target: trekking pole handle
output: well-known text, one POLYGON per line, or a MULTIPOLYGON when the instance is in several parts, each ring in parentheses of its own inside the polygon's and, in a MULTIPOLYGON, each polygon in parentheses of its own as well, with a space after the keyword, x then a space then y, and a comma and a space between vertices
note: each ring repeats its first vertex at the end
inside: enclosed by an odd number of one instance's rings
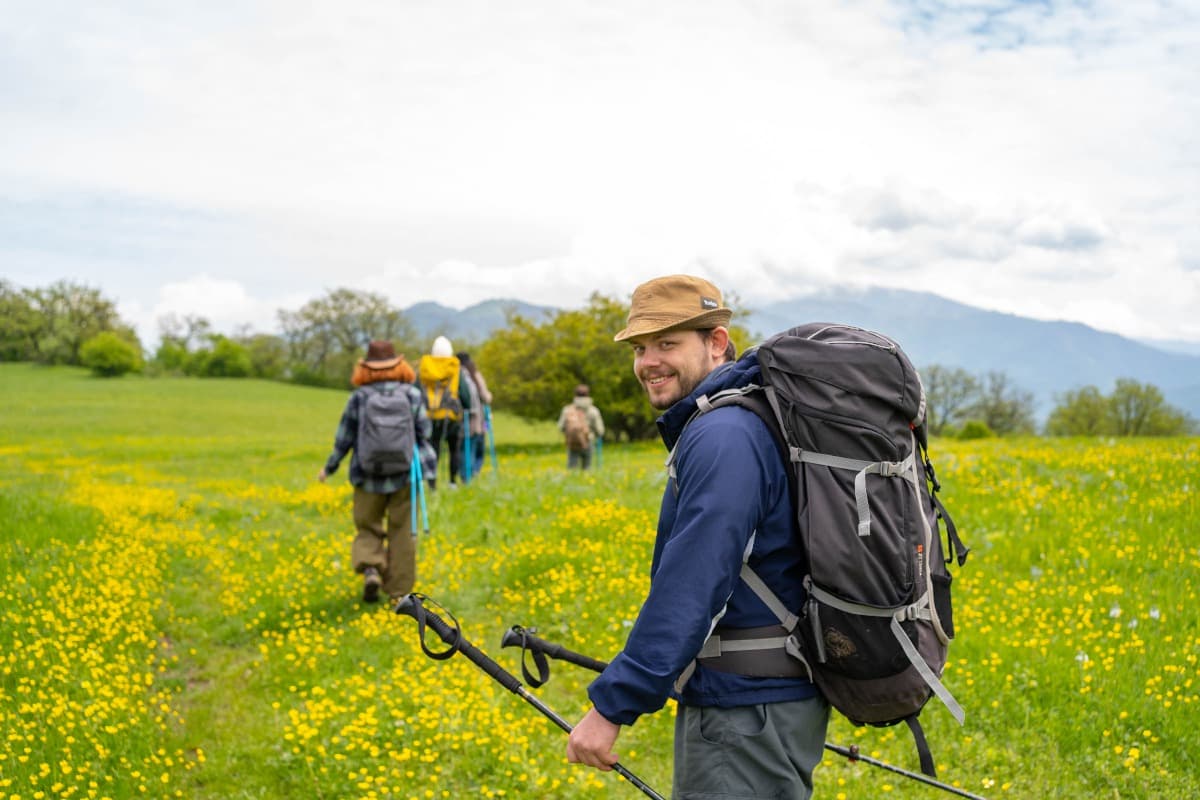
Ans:
POLYGON ((461 631, 457 623, 452 627, 434 612, 427 609, 422 602, 422 596, 417 594, 408 594, 401 598, 394 609, 395 613, 411 616, 417 621, 420 629, 422 647, 430 657, 440 659, 448 658, 456 652, 460 653, 509 691, 519 694, 522 687, 518 680, 462 636, 461 631), (441 653, 433 653, 425 646, 423 629, 427 626, 432 629, 445 644, 449 645, 449 649, 441 653))
POLYGON ((557 660, 562 660, 596 672, 602 672, 608 665, 607 663, 570 650, 561 645, 544 640, 534 635, 532 631, 519 625, 514 625, 504 633, 500 647, 518 646, 531 651, 544 654, 557 660))
MULTIPOLYGON (((451 627, 435 613, 425 608, 422 602, 423 596, 418 594, 409 594, 398 600, 394 613, 411 616, 419 622, 422 639, 422 647, 430 657, 446 659, 458 651, 505 688, 524 699, 568 734, 573 730, 573 726, 526 690, 516 678, 463 637, 457 622, 451 627), (433 653, 426 648, 424 641, 424 626, 431 628, 450 648, 443 653, 433 653)), ((620 763, 614 763, 611 768, 627 781, 655 800, 666 800, 661 795, 620 763)))

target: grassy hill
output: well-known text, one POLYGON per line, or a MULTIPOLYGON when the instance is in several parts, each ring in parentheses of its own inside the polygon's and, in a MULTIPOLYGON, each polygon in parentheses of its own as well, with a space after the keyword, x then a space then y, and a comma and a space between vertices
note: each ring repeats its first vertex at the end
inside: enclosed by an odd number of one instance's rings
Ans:
MULTIPOLYGON (((437 662, 422 654, 413 620, 360 604, 348 562, 351 527, 344 471, 322 485, 314 477, 328 451, 346 393, 264 382, 135 378, 99 381, 78 370, 0 364, 0 565, 0 727, 0 797, 373 798, 622 798, 640 795, 617 777, 565 764, 563 733, 460 656, 437 662)), ((955 581, 956 639, 945 679, 968 713, 963 728, 933 704, 923 716, 942 779, 988 797, 1200 797, 1196 715, 1200 707, 1200 529, 1200 441, 1029 440, 934 444, 945 499, 974 553, 955 581)), ((574 650, 605 660, 618 650, 644 596, 664 455, 654 444, 605 448, 601 470, 567 474, 552 423, 533 425, 497 414, 498 473, 489 467, 470 486, 429 496, 431 533, 420 540, 418 588, 459 617, 465 636, 518 676, 519 654, 499 647, 502 631, 519 622, 574 650)), ((941 794, 886 772, 828 755, 817 773, 818 797, 929 798, 941 794)), ((626 730, 617 746, 624 764, 664 794, 670 788, 672 723, 669 708, 626 730)), ((906 729, 856 729, 836 719, 828 739, 913 770, 915 759, 906 729)), ((552 681, 536 694, 571 722, 583 714, 590 673, 555 662, 552 681)))

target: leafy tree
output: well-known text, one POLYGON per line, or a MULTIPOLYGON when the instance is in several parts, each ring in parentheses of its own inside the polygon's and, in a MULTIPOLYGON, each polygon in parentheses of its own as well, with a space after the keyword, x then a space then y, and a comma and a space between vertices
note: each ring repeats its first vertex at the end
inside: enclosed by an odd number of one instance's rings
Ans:
POLYGON ((1184 435, 1195 431, 1197 425, 1186 413, 1166 403, 1160 389, 1150 384, 1141 384, 1134 379, 1122 378, 1117 381, 1113 392, 1106 397, 1093 385, 1066 394, 1059 398, 1047 421, 1046 431, 1049 436, 1083 436, 1104 435, 1127 436, 1161 436, 1184 435))
POLYGON ((1114 390, 1109 399, 1109 419, 1112 433, 1119 436, 1136 436, 1140 435, 1157 436, 1185 434, 1195 429, 1194 421, 1183 412, 1167 404, 1160 390, 1151 384, 1141 384, 1131 378, 1117 379, 1114 390))
POLYGON ((561 407, 570 400, 575 384, 589 384, 592 398, 603 414, 610 437, 644 436, 648 427, 652 429, 653 417, 629 365, 627 348, 612 341, 614 333, 624 327, 627 311, 618 301, 593 293, 585 310, 558 311, 549 321, 538 324, 518 315, 509 315, 507 329, 497 332, 479 349, 476 359, 493 386, 497 406, 529 418, 556 419, 561 407))
POLYGON ((398 353, 405 353, 413 363, 421 351, 413 328, 400 310, 394 308, 379 294, 339 288, 307 303, 296 311, 279 310, 278 315, 287 349, 290 377, 298 382, 337 387, 347 386, 355 363, 363 354, 369 341, 376 339, 392 339, 398 353))
POLYGON ((991 371, 984 376, 977 399, 961 413, 965 418, 980 420, 998 435, 1033 433, 1035 428, 1033 395, 1013 384, 1007 374, 999 371, 991 371))
POLYGON ((133 371, 139 371, 142 366, 142 352, 139 344, 109 330, 93 336, 80 346, 80 363, 91 369, 94 374, 103 377, 117 377, 133 371))
POLYGON ((252 377, 272 379, 280 379, 286 372, 288 351, 286 342, 280 336, 263 333, 243 333, 233 337, 234 341, 244 348, 250 360, 252 377))
POLYGON ((135 337, 131 328, 121 322, 114 303, 103 296, 98 289, 64 280, 44 288, 32 289, 25 292, 34 313, 35 325, 33 333, 33 360, 48 364, 79 364, 82 343, 105 331, 122 332, 126 338, 135 337))
POLYGON ((950 425, 960 420, 963 413, 977 397, 980 389, 978 380, 962 368, 952 368, 934 364, 920 371, 927 398, 927 429, 931 435, 944 435, 950 425))
POLYGON ((46 364, 80 364, 82 344, 101 332, 116 332, 122 339, 136 344, 137 340, 132 328, 121 321, 113 302, 102 295, 98 289, 64 280, 43 288, 17 289, 8 281, 0 281, 0 360, 28 360, 46 364))
POLYGON ((37 315, 26 293, 18 289, 8 281, 0 278, 0 361, 26 361, 33 360, 35 338, 37 326, 37 315))
POLYGON ((1089 385, 1078 389, 1069 391, 1056 398, 1056 404, 1046 421, 1045 430, 1049 436, 1094 436, 1111 432, 1110 402, 1101 393, 1097 387, 1089 385))

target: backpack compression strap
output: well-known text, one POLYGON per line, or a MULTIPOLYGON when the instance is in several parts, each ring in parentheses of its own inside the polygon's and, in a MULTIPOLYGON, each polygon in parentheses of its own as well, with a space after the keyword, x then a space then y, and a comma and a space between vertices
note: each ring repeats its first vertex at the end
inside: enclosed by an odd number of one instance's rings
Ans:
MULTIPOLYGON (((910 661, 926 683, 961 725, 966 715, 961 706, 949 692, 923 658, 901 626, 901 621, 932 618, 929 609, 930 598, 928 592, 916 603, 896 609, 890 609, 848 602, 806 581, 806 587, 811 597, 835 609, 851 614, 880 618, 890 618, 890 629, 910 661)), ((812 623, 819 628, 819 621, 814 614, 812 623)), ((819 635, 816 640, 820 645, 821 639, 819 635)))
POLYGON ((915 462, 915 453, 910 453, 908 457, 898 462, 872 462, 812 452, 793 447, 791 454, 792 460, 856 472, 854 482, 858 521, 857 532, 860 537, 869 536, 871 523, 866 483, 866 476, 872 473, 886 478, 897 477, 907 477, 912 470, 915 462))

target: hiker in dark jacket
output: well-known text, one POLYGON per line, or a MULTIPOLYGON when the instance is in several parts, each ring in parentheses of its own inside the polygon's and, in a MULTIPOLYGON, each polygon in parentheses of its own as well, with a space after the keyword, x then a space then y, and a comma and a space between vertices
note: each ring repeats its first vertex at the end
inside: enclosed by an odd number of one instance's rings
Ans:
POLYGON ((614 336, 633 345, 634 370, 653 407, 663 412, 656 422, 671 456, 652 560, 650 590, 623 649, 587 690, 593 705, 568 738, 567 759, 606 770, 619 759, 613 749, 621 727, 677 698, 673 798, 748 797, 808 798, 812 791, 812 771, 822 756, 829 706, 806 677, 802 665, 779 650, 750 668, 725 656, 697 658, 711 631, 723 639, 785 635, 775 616, 739 577, 745 560, 790 609, 803 607, 803 557, 794 530, 787 471, 769 429, 754 412, 735 406, 718 408, 688 424, 702 396, 754 382, 760 374, 755 359, 727 362, 729 311, 716 287, 703 279, 678 275, 651 280, 635 289, 626 329, 614 336), (757 670, 771 677, 747 675, 757 670))
POLYGON ((379 389, 402 391, 408 395, 414 415, 414 441, 420 453, 423 470, 436 469, 436 455, 429 444, 431 424, 426 412, 420 390, 413 383, 416 374, 402 356, 397 356, 390 341, 371 341, 365 358, 355 364, 351 381, 358 389, 350 396, 338 425, 333 449, 317 478, 322 482, 335 472, 348 452, 353 451, 349 468, 349 481, 354 488, 353 518, 357 533, 351 548, 351 561, 354 571, 363 575, 363 601, 377 602, 381 590, 394 601, 412 591, 416 576, 416 540, 411 521, 410 472, 381 478, 366 475, 359 461, 357 437, 361 412, 369 386, 379 389))
POLYGON ((477 400, 471 411, 469 421, 469 446, 466 448, 469 458, 464 466, 464 472, 468 472, 471 477, 477 476, 481 471, 483 465, 486 446, 487 424, 487 414, 493 399, 485 379, 478 366, 468 352, 458 352, 457 356, 462 367, 470 377, 476 391, 473 400, 477 400))

